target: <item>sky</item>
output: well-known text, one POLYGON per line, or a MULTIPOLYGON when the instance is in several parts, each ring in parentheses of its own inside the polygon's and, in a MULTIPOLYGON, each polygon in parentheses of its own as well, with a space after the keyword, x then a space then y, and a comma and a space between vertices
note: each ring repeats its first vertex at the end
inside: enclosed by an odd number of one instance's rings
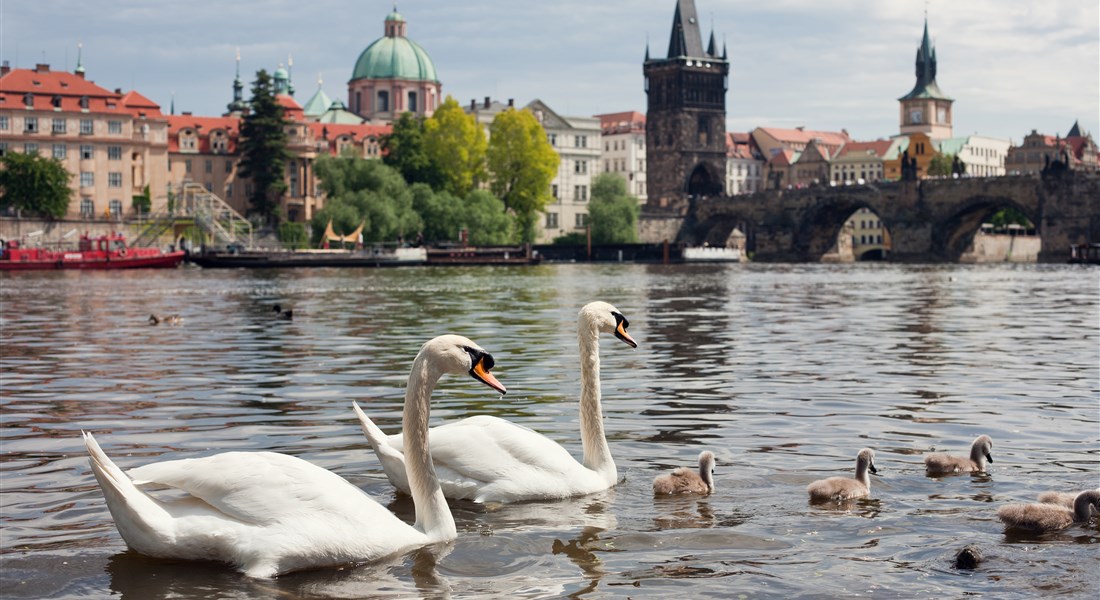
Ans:
MULTIPOLYGON (((1065 135, 1074 122, 1100 139, 1100 4, 1094 0, 769 0, 695 0, 705 41, 713 30, 720 46, 725 43, 731 63, 727 99, 727 130, 748 131, 758 126, 847 131, 857 140, 884 139, 899 132, 899 99, 915 84, 914 62, 926 15, 938 60, 937 83, 954 101, 954 133, 1019 141, 1030 132, 1065 135)), ((37 62, 72 71, 79 42, 87 78, 108 89, 135 90, 160 104, 166 114, 174 97, 175 111, 220 116, 231 99, 236 53, 239 47, 246 95, 258 69, 273 70, 291 60, 296 99, 303 105, 317 89, 319 77, 328 97, 347 101, 346 85, 359 54, 383 33, 383 21, 395 5, 391 0, 232 1, 214 0, 0 0, 0 59, 17 68, 33 68, 37 62)), ((647 45, 653 58, 666 56, 675 0, 554 0, 483 0, 476 2, 401 0, 396 7, 408 22, 408 36, 432 56, 444 93, 464 105, 486 96, 523 105, 539 98, 561 115, 578 116, 647 109, 641 68, 647 45)))

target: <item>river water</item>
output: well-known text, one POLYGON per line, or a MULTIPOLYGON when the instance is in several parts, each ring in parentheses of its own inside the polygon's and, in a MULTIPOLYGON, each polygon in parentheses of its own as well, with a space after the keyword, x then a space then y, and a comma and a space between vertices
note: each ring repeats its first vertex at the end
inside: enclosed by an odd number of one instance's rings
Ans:
POLYGON ((1100 531, 1095 522, 1036 538, 1004 532, 995 508, 1051 489, 1074 490, 1100 486, 1100 270, 1068 266, 744 265, 562 265, 515 268, 414 268, 355 270, 68 272, 0 275, 0 480, 2 509, 0 595, 5 598, 151 598, 584 597, 957 597, 966 595, 1095 597, 1100 588, 1100 531), (411 522, 411 501, 393 494, 349 407, 354 399, 389 433, 398 430, 404 381, 419 344, 443 332, 466 334, 495 355, 497 376, 510 390, 504 398, 465 378, 444 379, 434 396, 433 423, 488 412, 543 432, 579 457, 576 313, 595 298, 612 302, 629 318, 637 351, 606 335, 601 345, 605 425, 622 480, 613 490, 579 499, 500 506, 453 502, 459 539, 378 564, 305 572, 257 582, 217 564, 151 560, 126 550, 88 466, 79 431, 90 431, 121 467, 232 450, 273 450, 298 456, 337 472, 411 522), (860 447, 877 451, 871 498, 844 506, 810 505, 804 487, 814 479, 851 473, 860 447), (649 489, 654 475, 694 463, 703 448, 719 456, 714 495, 656 500, 649 489), (983 432, 994 439, 991 472, 931 479, 924 474, 921 455, 932 450, 962 452, 983 432), (982 546, 986 559, 975 571, 955 570, 951 558, 967 543, 982 546), (150 327, 149 314, 182 314, 183 325, 150 327), (273 303, 294 308, 293 321, 271 319, 273 303))

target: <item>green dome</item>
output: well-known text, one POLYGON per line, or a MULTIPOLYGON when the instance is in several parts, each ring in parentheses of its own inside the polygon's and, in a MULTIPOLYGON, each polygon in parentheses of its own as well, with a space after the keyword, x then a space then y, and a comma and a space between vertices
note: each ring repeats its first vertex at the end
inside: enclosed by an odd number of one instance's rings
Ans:
POLYGON ((395 10, 387 16, 386 21, 404 21, 403 17, 395 10))
POLYGON ((417 44, 407 38, 398 36, 392 37, 386 36, 375 41, 362 52, 356 63, 351 80, 368 79, 399 79, 438 82, 434 64, 427 52, 417 44))

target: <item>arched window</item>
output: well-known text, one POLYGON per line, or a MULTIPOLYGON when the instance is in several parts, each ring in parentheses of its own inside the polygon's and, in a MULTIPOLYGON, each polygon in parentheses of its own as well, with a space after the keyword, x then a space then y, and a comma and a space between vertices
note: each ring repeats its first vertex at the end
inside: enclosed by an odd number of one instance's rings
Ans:
POLYGON ((416 91, 410 91, 408 95, 408 111, 416 113, 418 109, 417 104, 418 95, 416 91))
POLYGON ((376 111, 374 112, 387 112, 390 110, 389 105, 389 94, 387 90, 383 90, 378 92, 377 96, 376 111))

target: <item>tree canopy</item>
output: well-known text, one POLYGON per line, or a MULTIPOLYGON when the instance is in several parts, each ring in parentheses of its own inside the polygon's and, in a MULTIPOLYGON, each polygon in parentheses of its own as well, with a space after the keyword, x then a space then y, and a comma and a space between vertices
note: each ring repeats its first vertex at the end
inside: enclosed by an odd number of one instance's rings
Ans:
POLYGON ((533 241, 536 234, 537 215, 553 200, 549 188, 559 166, 560 158, 548 141, 545 131, 531 112, 527 110, 508 109, 496 115, 491 125, 487 156, 488 171, 491 177, 490 189, 502 201, 504 208, 515 213, 521 241, 533 241))
POLYGON ((422 219, 413 209, 413 194, 404 180, 396 170, 376 160, 367 160, 358 158, 322 156, 315 162, 315 172, 327 197, 325 206, 315 214, 312 224, 315 239, 319 240, 330 219, 337 233, 349 233, 363 224, 364 242, 382 242, 415 235, 422 228, 422 219))
POLYGON ((266 70, 260 69, 253 84, 249 110, 242 120, 240 134, 240 175, 252 181, 252 193, 249 199, 253 211, 269 222, 275 220, 279 197, 288 189, 285 179, 286 164, 289 157, 287 149, 288 137, 285 128, 286 120, 283 108, 276 99, 272 80, 266 70))
POLYGON ((484 179, 487 142, 484 132, 473 115, 467 115, 453 98, 448 96, 431 118, 424 121, 424 151, 431 163, 437 166, 443 179, 439 189, 445 190, 457 197, 465 197, 484 179))
POLYGON ((71 175, 58 159, 42 157, 38 153, 27 154, 8 151, 0 161, 0 205, 38 214, 51 219, 63 217, 67 213, 72 194, 69 184, 71 175))
POLYGON ((601 244, 634 243, 638 241, 637 223, 640 210, 638 200, 628 193, 626 182, 621 176, 613 173, 602 173, 593 180, 592 197, 589 208, 589 220, 592 242, 601 244))
POLYGON ((382 138, 381 145, 383 152, 382 160, 386 164, 396 169, 409 184, 424 183, 438 190, 443 184, 444 178, 438 166, 427 153, 424 145, 425 119, 414 114, 405 112, 393 123, 391 133, 382 138))

